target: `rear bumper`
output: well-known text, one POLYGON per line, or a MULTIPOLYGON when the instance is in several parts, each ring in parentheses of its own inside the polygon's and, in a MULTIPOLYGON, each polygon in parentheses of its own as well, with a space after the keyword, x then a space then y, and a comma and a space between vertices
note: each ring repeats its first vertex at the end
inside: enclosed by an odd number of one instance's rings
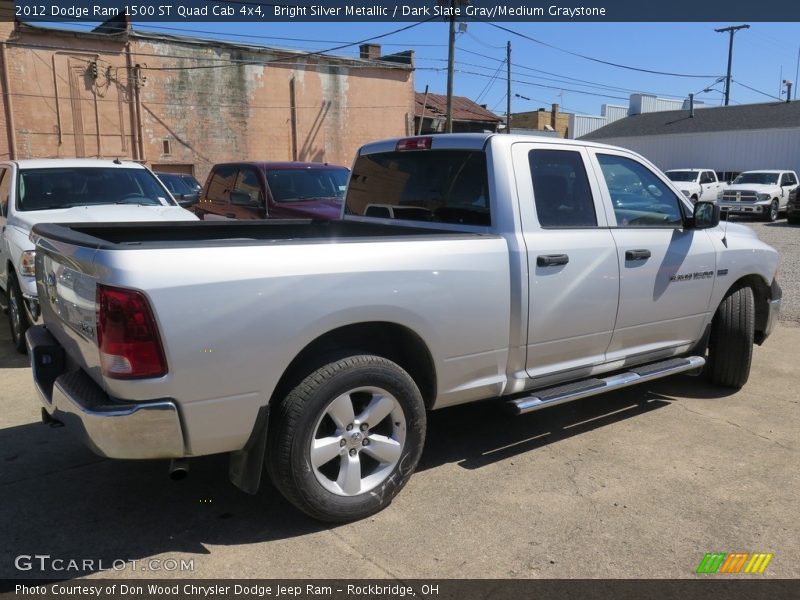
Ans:
POLYGON ((31 361, 34 382, 44 410, 54 419, 62 422, 79 435, 88 446, 99 455, 111 458, 134 459, 178 458, 185 455, 184 440, 179 412, 175 402, 167 399, 144 402, 122 402, 109 397, 82 369, 66 370, 64 350, 43 325, 30 328, 25 336, 31 361))

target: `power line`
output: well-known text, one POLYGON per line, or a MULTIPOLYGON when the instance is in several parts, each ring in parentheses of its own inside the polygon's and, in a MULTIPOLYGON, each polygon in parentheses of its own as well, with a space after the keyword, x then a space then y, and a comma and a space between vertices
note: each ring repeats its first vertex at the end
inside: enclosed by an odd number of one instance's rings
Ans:
POLYGON ((752 91, 775 100, 782 100, 781 98, 767 93, 740 82, 732 79, 732 82, 751 91, 752 91))
POLYGON ((615 67, 634 71, 666 76, 693 78, 708 78, 717 77, 718 75, 685 74, 653 70, 616 63, 599 59, 564 49, 521 33, 504 26, 487 21, 483 21, 487 24, 522 38, 564 53, 597 63, 615 67))
POLYGON ((506 61, 502 61, 499 65, 491 78, 478 96, 476 97, 475 102, 479 104, 484 95, 488 93, 496 81, 498 76, 501 69, 504 65, 506 61))
MULTIPOLYGON (((582 84, 586 86, 612 91, 616 91, 628 93, 642 93, 653 94, 662 97, 669 97, 683 100, 683 96, 659 92, 626 88, 614 86, 559 74, 514 63, 511 66, 528 71, 550 75, 575 84, 582 84)), ((498 62, 504 62, 499 59, 483 54, 465 49, 459 48, 460 51, 498 62)), ((537 77, 543 79, 548 78, 537 77)))

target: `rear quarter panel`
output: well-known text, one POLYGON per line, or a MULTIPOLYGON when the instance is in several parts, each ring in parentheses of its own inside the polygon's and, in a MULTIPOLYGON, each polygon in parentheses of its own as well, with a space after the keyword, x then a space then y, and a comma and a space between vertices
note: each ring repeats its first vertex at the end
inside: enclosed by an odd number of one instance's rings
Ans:
POLYGON ((149 297, 161 335, 170 372, 164 378, 130 381, 102 378, 97 368, 97 350, 92 337, 64 326, 57 337, 81 353, 86 370, 113 396, 131 401, 173 397, 181 407, 190 455, 207 454, 240 449, 249 437, 259 408, 268 403, 275 386, 287 366, 302 349, 319 336, 344 325, 375 321, 396 323, 412 330, 426 343, 435 362, 439 403, 453 403, 498 395, 504 386, 509 334, 510 304, 508 253, 505 239, 489 235, 430 239, 250 245, 214 247, 126 250, 98 250, 84 270, 92 277, 107 284, 142 290, 149 297))

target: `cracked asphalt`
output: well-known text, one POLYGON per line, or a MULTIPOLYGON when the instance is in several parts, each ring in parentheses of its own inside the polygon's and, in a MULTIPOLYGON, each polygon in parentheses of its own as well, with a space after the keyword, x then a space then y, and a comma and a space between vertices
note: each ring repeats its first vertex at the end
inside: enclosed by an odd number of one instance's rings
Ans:
MULTIPOLYGON (((498 578, 691 577, 706 552, 762 552, 775 554, 763 577, 800 578, 800 539, 796 517, 800 512, 800 420, 796 348, 800 347, 800 329, 794 307, 764 346, 755 348, 751 379, 739 393, 711 387, 698 378, 679 376, 519 417, 509 417, 491 402, 448 409, 430 414, 427 444, 417 473, 387 511, 360 522, 331 528, 309 520, 284 501, 268 483, 255 497, 240 492, 227 482, 227 458, 218 456, 193 460, 189 478, 179 483, 167 479, 167 462, 110 461, 93 455, 65 429, 42 425, 26 358, 12 351, 5 323, 0 328, 0 578, 77 577, 440 578, 498 578), (36 554, 81 562, 78 569, 44 570, 17 557, 36 554)), ((784 290, 795 287, 793 267, 782 271, 784 290)))

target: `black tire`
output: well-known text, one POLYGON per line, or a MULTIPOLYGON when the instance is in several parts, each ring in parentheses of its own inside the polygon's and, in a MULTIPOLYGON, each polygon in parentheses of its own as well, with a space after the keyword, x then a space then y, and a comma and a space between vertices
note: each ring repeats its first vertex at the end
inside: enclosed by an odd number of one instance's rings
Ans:
POLYGON ((364 518, 385 508, 405 485, 417 466, 425 440, 426 421, 425 406, 418 388, 412 378, 394 362, 374 355, 354 355, 330 362, 306 376, 271 412, 268 441, 267 470, 274 484, 286 499, 312 518, 330 522, 345 522, 364 518), (368 427, 357 440, 362 425, 357 418, 369 412, 359 408, 358 401, 367 404, 385 396, 377 392, 388 393, 392 401, 393 411, 368 427), (346 397, 355 416, 353 430, 336 423, 332 417, 334 401, 339 402, 346 397), (332 458, 315 466, 312 460, 312 446, 315 440, 335 440, 329 447, 342 446, 332 458), (373 458, 371 453, 380 448, 379 435, 397 444, 397 458, 384 464, 373 458), (358 484, 348 495, 343 487, 337 489, 340 480, 347 481, 345 471, 349 468, 345 461, 358 461, 358 484), (371 436, 375 441, 372 448, 364 448, 359 444, 370 445, 364 439, 371 436), (370 392, 360 390, 369 387, 377 393, 370 398, 370 392))
POLYGON ((30 326, 24 304, 24 300, 15 275, 12 271, 8 279, 8 309, 9 325, 11 333, 12 343, 18 352, 25 355, 27 351, 25 339, 25 334, 30 326))
POLYGON ((787 222, 790 224, 795 225, 800 224, 800 218, 796 217, 787 216, 787 222))
POLYGON ((773 222, 777 220, 780 214, 779 203, 778 199, 773 199, 769 211, 765 213, 764 220, 768 222, 773 222))
POLYGON ((748 287, 739 287, 729 292, 718 308, 713 320, 709 344, 709 358, 707 366, 708 378, 713 384, 740 389, 747 381, 750 373, 754 335, 754 299, 752 289, 748 287))
POLYGON ((698 196, 696 195, 692 195, 690 199, 690 201, 693 203, 691 204, 696 204, 698 200, 698 196))

